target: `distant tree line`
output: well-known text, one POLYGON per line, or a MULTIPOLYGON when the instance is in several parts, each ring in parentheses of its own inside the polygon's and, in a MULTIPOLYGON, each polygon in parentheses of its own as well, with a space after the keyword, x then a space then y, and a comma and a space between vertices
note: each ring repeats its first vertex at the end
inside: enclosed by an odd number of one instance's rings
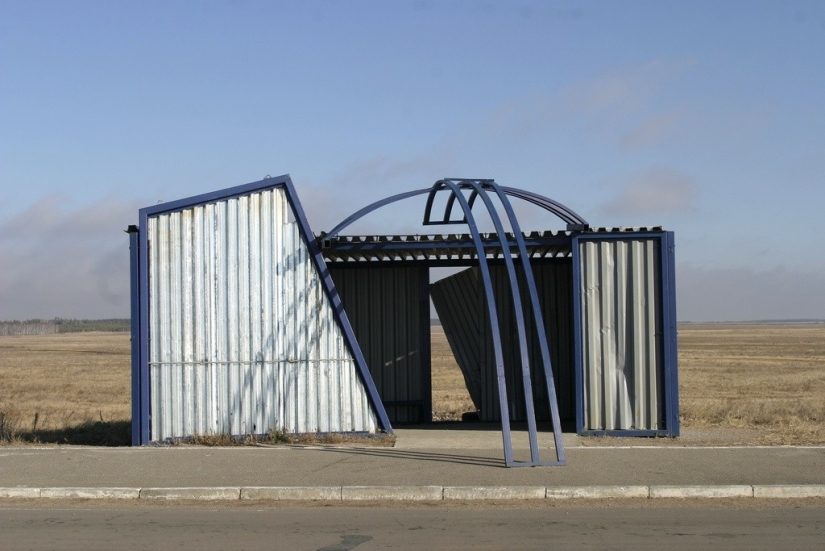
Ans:
POLYGON ((55 318, 51 320, 32 319, 20 321, 16 320, 10 321, 0 321, 0 336, 19 335, 33 335, 97 331, 106 332, 119 332, 130 331, 130 319, 105 319, 91 320, 55 318))

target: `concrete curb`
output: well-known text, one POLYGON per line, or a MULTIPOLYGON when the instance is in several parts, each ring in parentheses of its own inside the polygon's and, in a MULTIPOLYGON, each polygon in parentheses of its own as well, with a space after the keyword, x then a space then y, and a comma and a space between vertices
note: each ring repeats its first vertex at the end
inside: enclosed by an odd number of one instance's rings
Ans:
POLYGON ((788 498, 792 499, 825 498, 825 484, 806 485, 698 485, 670 486, 654 485, 545 487, 541 486, 469 486, 465 487, 419 486, 344 486, 322 487, 214 487, 164 488, 115 488, 111 487, 91 488, 0 488, 0 499, 136 499, 178 501, 193 500, 218 501, 263 500, 280 501, 284 500, 341 501, 443 501, 466 500, 529 500, 552 499, 651 499, 788 498))
POLYGON ((214 488, 204 487, 194 487, 190 488, 145 488, 140 490, 138 499, 175 500, 240 500, 240 488, 236 488, 218 487, 214 488))
POLYGON ((641 498, 645 499, 650 497, 650 486, 584 486, 580 487, 546 487, 546 499, 590 499, 641 498))
POLYGON ((517 499, 521 500, 528 499, 544 499, 546 494, 546 487, 516 486, 500 487, 443 487, 443 500, 506 500, 517 499))
POLYGON ((329 501, 337 501, 342 499, 342 487, 244 487, 240 489, 240 500, 306 500, 329 501))
POLYGON ((754 497, 759 498, 797 498, 820 497, 825 497, 825 485, 753 485, 754 497))
POLYGON ((67 499, 139 499, 141 490, 138 488, 44 488, 40 490, 40 497, 44 498, 67 499))
POLYGON ((410 501, 439 501, 443 499, 443 488, 440 486, 396 486, 382 487, 357 486, 353 487, 341 487, 341 497, 342 501, 355 500, 410 501))
POLYGON ((731 498, 754 497, 753 486, 749 485, 703 485, 699 486, 650 486, 650 498, 731 498))

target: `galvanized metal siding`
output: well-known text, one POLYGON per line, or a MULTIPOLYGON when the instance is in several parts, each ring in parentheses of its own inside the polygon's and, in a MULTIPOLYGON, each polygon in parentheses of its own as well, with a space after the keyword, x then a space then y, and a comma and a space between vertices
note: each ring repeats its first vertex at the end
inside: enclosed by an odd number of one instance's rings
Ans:
POLYGON ((660 251, 655 239, 580 241, 580 245, 582 358, 584 430, 663 430, 662 365, 660 303, 661 298, 659 277, 660 251))
MULTIPOLYGON (((452 350, 463 373, 472 399, 479 411, 481 420, 500 420, 496 369, 490 334, 490 325, 477 269, 469 269, 434 283, 431 287, 431 294, 452 350)), ((572 313, 572 266, 569 260, 539 262, 534 261, 532 265, 550 353, 561 420, 574 419, 574 347, 572 313)), ((511 420, 524 420, 526 415, 517 332, 508 276, 504 266, 495 265, 490 268, 502 337, 506 381, 511 420)), ((549 419, 550 415, 541 355, 535 330, 528 330, 527 337, 533 394, 538 419, 549 419)), ((523 277, 518 277, 527 328, 535 327, 527 286, 523 277)))
POLYGON ((337 268, 331 267, 330 272, 368 365, 370 372, 392 423, 425 422, 431 420, 431 403, 429 359, 429 303, 426 291, 428 269, 423 267, 401 267, 337 268))
POLYGON ((296 223, 288 221, 288 204, 284 191, 276 188, 149 217, 148 226, 149 257, 151 440, 202 434, 262 434, 274 429, 298 433, 314 432, 375 431, 378 423, 296 223))

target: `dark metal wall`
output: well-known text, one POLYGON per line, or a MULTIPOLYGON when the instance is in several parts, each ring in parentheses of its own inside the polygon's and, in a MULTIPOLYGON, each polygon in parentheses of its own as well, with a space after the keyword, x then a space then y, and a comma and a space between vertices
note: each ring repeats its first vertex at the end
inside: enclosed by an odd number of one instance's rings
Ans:
MULTIPOLYGON (((491 331, 477 268, 471 268, 432 284, 430 291, 450 345, 464 374, 471 397, 479 411, 481 420, 499 420, 500 416, 494 357, 491 341, 491 331)), ((550 348, 550 353, 561 420, 568 421, 575 419, 574 344, 572 262, 567 258, 532 262, 532 266, 545 324, 545 332, 550 348)), ((524 393, 520 371, 520 359, 512 299, 506 271, 503 266, 490 266, 502 332, 506 381, 512 420, 525 420, 524 393)), ((549 419, 549 407, 536 332, 532 330, 528 334, 532 387, 538 419, 549 419)), ((531 306, 525 283, 521 277, 522 304, 529 327, 533 327, 531 306)))
POLYGON ((330 266, 330 272, 363 353, 391 423, 417 423, 430 421, 432 414, 430 358, 430 329, 428 292, 429 272, 428 267, 344 267, 330 266))

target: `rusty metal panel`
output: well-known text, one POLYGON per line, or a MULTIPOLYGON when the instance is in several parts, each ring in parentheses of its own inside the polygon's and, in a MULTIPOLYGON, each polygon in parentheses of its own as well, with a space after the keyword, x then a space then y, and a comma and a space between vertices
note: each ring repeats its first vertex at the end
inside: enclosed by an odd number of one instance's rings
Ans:
POLYGON ((318 432, 376 431, 377 421, 364 388, 297 224, 289 221, 287 200, 283 189, 273 188, 148 217, 150 319, 149 354, 152 441, 201 434, 262 434, 275 430, 297 433, 318 432))
MULTIPOLYGON (((482 420, 497 421, 500 417, 494 358, 490 337, 490 326, 484 303, 483 292, 476 267, 443 279, 431 285, 431 295, 449 343, 463 374, 470 394, 482 420)), ((572 308, 572 265, 569 259, 533 261, 532 267, 545 326, 545 334, 549 345, 561 420, 574 419, 574 348, 572 308)), ((503 350, 511 420, 525 420, 525 403, 520 371, 520 352, 518 348, 513 305, 506 271, 503 266, 496 265, 490 267, 503 341, 503 350)), ((549 419, 549 406, 537 337, 534 329, 527 333, 533 395, 538 419, 549 419)), ((530 328, 534 326, 529 297, 523 291, 522 304, 530 328)), ((520 276, 520 289, 527 289, 525 285, 520 276)))
POLYGON ((416 423, 431 421, 429 306, 427 293, 428 269, 422 266, 343 268, 330 266, 330 272, 367 363, 374 382, 392 423, 416 423))
POLYGON ((584 240, 579 242, 582 346, 583 428, 587 430, 659 430, 664 428, 663 396, 661 396, 663 365, 661 334, 660 250, 656 239, 613 239, 609 240, 584 240))

